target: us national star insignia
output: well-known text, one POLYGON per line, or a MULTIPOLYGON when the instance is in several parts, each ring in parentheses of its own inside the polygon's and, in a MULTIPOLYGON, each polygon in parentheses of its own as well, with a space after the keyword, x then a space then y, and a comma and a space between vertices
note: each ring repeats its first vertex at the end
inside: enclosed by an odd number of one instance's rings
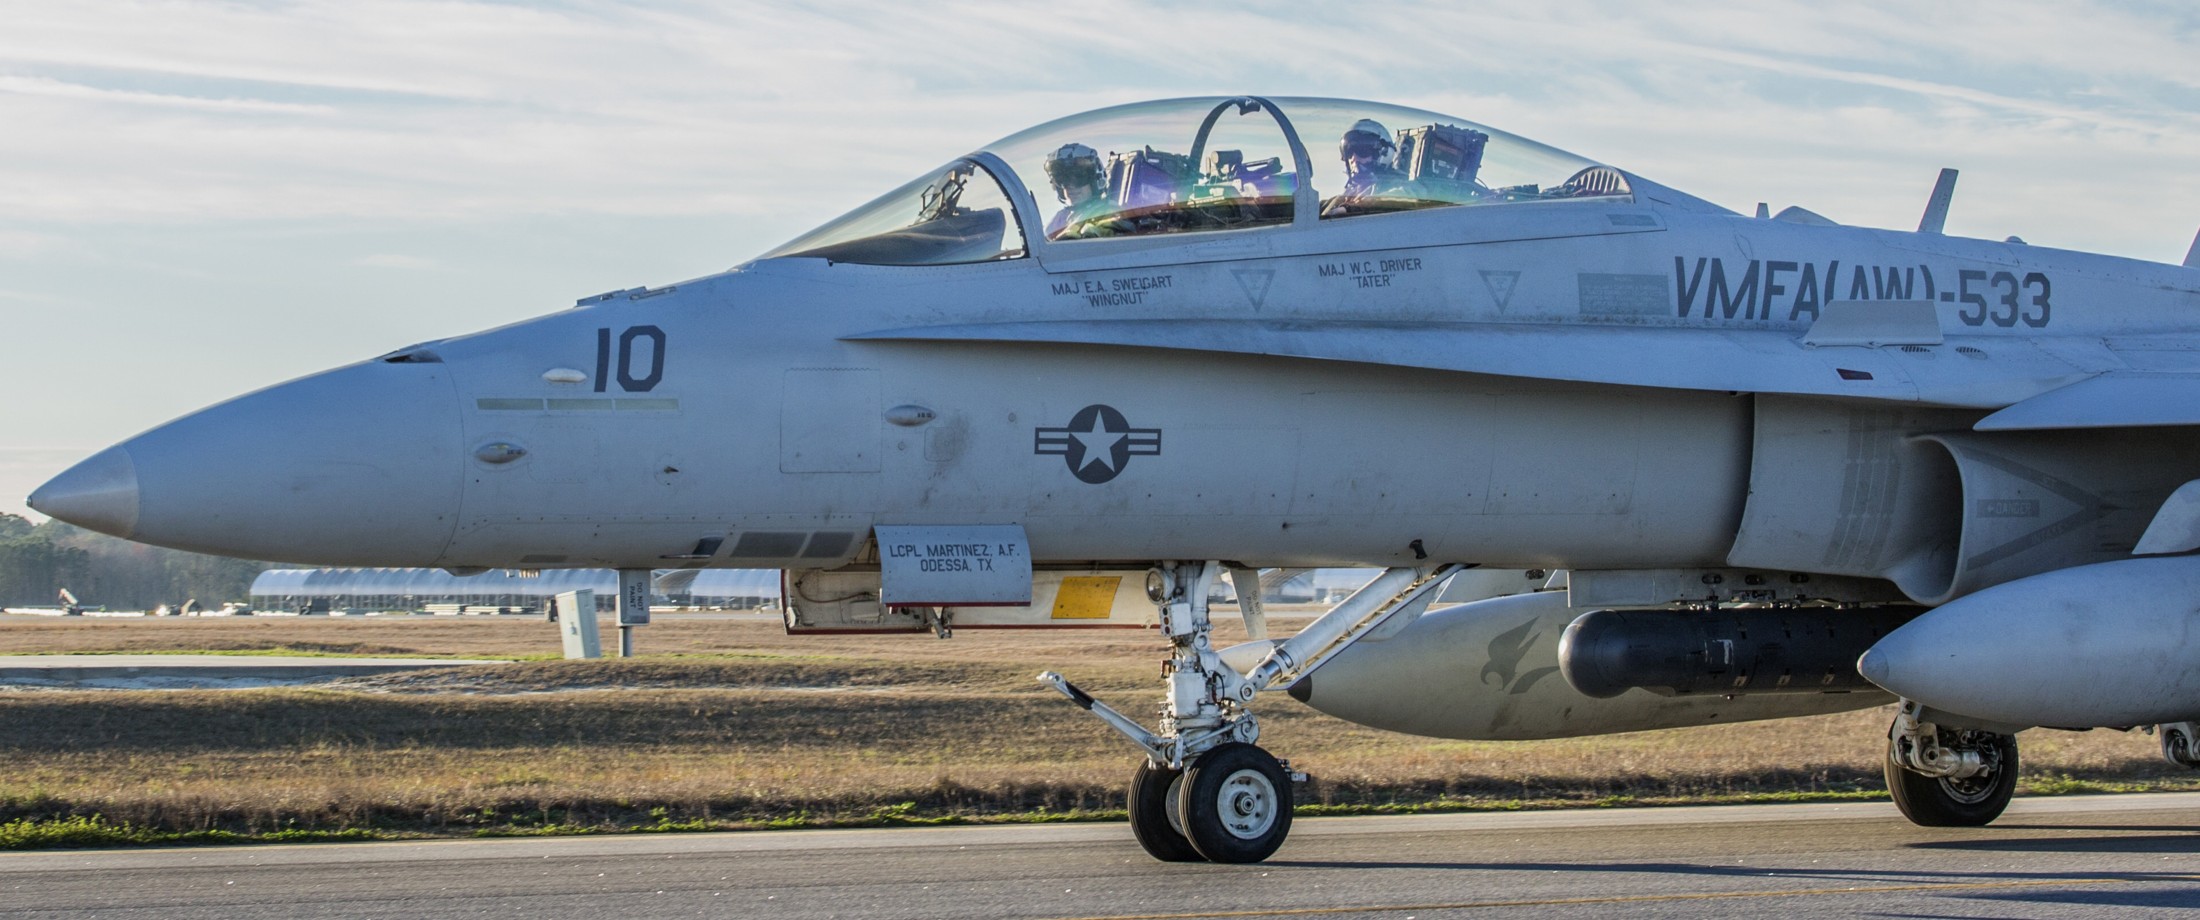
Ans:
POLYGON ((1035 455, 1063 455, 1069 470, 1081 481, 1093 484, 1105 483, 1119 476, 1132 456, 1153 456, 1161 454, 1161 428, 1132 428, 1122 413, 1110 406, 1095 403, 1077 412, 1065 427, 1040 427, 1035 430, 1035 455))

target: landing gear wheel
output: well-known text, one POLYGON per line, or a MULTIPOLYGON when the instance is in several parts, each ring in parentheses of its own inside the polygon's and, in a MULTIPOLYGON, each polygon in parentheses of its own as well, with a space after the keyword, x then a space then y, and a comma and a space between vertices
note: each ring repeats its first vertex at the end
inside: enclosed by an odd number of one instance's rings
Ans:
POLYGON ((1180 820, 1172 820, 1175 803, 1173 795, 1181 785, 1181 772, 1143 760, 1131 779, 1128 797, 1130 820, 1134 835, 1143 849, 1158 860, 1166 862, 1200 862, 1206 860, 1179 829, 1180 820))
POLYGON ((1901 813, 1915 824, 1928 827, 1981 827, 1998 818, 2008 805, 2016 785, 2018 770, 2017 748, 2013 735, 1983 732, 1945 732, 1942 737, 1959 736, 1962 743, 1983 748, 1987 770, 1967 778, 1936 777, 1912 771, 1902 764, 1898 748, 1901 739, 1890 739, 1884 771, 1890 794, 1901 813))
POLYGON ((1184 834, 1199 854, 1216 863, 1254 863, 1265 859, 1278 849, 1288 834, 1292 818, 1293 792, 1290 780, 1278 761, 1264 750, 1251 744, 1232 742, 1215 747, 1191 763, 1177 792, 1184 834))
MULTIPOLYGON (((2182 728, 2165 725, 2160 728, 2160 744, 2162 756, 2171 763, 2191 768, 2200 769, 2200 752, 2195 751, 2191 739, 2182 728)), ((2180 723, 2187 726, 2192 723, 2180 723)))

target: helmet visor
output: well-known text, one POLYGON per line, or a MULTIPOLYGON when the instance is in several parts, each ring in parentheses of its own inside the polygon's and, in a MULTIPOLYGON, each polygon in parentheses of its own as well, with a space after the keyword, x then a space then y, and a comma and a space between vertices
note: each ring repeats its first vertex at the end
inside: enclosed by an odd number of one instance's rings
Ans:
POLYGON ((1053 184, 1061 186, 1090 183, 1098 180, 1102 173, 1097 157, 1070 157, 1072 158, 1050 159, 1046 164, 1046 171, 1053 184))
POLYGON ((1393 145, 1386 139, 1358 132, 1347 135, 1339 144, 1341 158, 1345 160, 1360 158, 1381 159, 1393 145))

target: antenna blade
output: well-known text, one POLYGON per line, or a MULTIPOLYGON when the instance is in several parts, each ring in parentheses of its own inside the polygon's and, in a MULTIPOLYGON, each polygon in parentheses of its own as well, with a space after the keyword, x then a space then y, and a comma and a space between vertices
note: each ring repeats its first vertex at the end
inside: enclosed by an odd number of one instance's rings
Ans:
POLYGON ((1919 233, 1939 235, 1943 232, 1958 171, 1952 168, 1943 168, 1940 172, 1927 206, 1918 228, 1919 233))
POLYGON ((2183 266, 2189 268, 2200 268, 2200 234, 2196 234, 2194 241, 2183 262, 2183 266))

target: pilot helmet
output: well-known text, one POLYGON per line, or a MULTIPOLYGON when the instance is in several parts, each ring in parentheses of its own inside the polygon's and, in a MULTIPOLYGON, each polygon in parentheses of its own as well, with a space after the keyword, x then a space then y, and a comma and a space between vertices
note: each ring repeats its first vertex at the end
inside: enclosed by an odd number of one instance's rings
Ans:
POLYGON ((1091 147, 1073 142, 1061 146, 1046 157, 1045 171, 1058 197, 1065 202, 1069 201, 1068 190, 1077 187, 1089 187, 1097 191, 1104 185, 1104 176, 1097 152, 1091 147))
POLYGON ((1391 166, 1396 147, 1385 127, 1372 119, 1362 118, 1357 121, 1344 133, 1339 145, 1340 159, 1349 163, 1357 152, 1363 155, 1372 153, 1378 166, 1391 166))

